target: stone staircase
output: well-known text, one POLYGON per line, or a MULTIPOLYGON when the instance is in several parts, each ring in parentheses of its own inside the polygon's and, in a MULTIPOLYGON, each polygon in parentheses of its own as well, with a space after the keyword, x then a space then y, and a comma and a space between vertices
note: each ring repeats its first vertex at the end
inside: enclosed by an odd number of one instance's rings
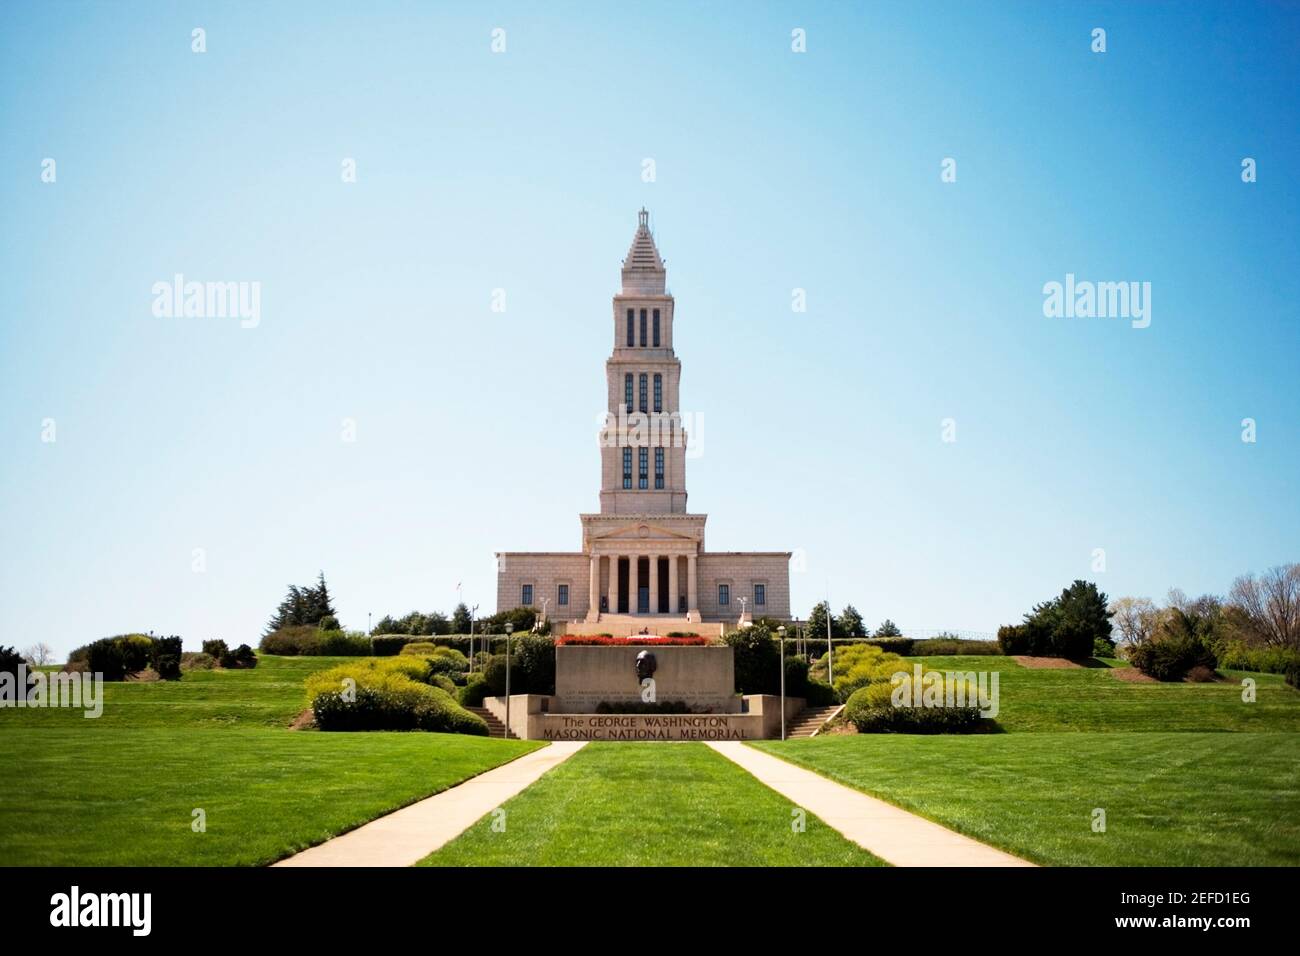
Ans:
POLYGON ((795 717, 793 723, 787 725, 786 732, 787 739, 804 738, 815 736, 829 720, 839 714, 844 705, 829 706, 814 708, 806 708, 795 717))
POLYGON ((484 707, 469 707, 465 709, 484 719, 488 726, 490 737, 501 739, 508 737, 512 739, 519 739, 513 731, 508 733, 504 724, 501 720, 484 707))

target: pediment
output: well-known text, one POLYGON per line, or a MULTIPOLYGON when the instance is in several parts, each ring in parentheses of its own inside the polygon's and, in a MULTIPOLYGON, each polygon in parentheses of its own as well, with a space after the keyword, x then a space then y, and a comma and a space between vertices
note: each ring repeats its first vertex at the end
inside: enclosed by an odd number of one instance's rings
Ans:
POLYGON ((696 536, 662 526, 650 520, 641 520, 627 523, 607 530, 594 532, 590 536, 592 540, 605 541, 639 541, 670 540, 688 542, 697 540, 696 536))

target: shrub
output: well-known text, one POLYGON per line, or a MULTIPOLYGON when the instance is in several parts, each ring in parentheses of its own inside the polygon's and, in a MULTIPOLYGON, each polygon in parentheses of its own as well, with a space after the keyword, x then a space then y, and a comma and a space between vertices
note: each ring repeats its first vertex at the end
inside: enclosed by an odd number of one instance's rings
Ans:
POLYGON ((551 695, 555 693, 555 645, 553 639, 543 635, 526 634, 511 641, 511 693, 551 695))
POLYGON ((1214 671, 1218 663, 1209 639, 1210 631, 1207 620, 1193 612, 1186 612, 1178 608, 1170 608, 1162 618, 1155 631, 1148 640, 1129 649, 1129 661, 1142 672, 1161 681, 1175 681, 1184 678, 1192 669, 1202 667, 1214 671))
POLYGON ((454 697, 457 695, 458 691, 457 685, 450 678, 443 674, 434 674, 430 679, 432 685, 442 689, 454 697))
POLYGON ((460 707, 445 687, 421 683, 426 679, 437 680, 437 676, 429 674, 426 658, 390 658, 345 664, 309 676, 305 683, 317 725, 323 730, 421 730, 487 735, 487 723, 460 707), (354 682, 349 695, 347 682, 350 678, 354 682))
POLYGON ((458 698, 461 705, 465 707, 482 707, 484 698, 490 694, 483 672, 474 672, 468 676, 465 686, 459 689, 458 698))
POLYGON ((1098 637, 1094 639, 1092 656, 1099 658, 1111 658, 1115 657, 1116 651, 1116 646, 1114 642, 1108 639, 1098 637))
POLYGON ((218 661, 227 655, 229 650, 225 641, 218 639, 206 640, 202 642, 202 653, 218 661))
POLYGON ((6 673, 17 674, 19 665, 23 663, 23 657, 12 647, 8 647, 0 646, 0 673, 6 673))
POLYGON ((223 668, 234 669, 251 669, 257 667, 257 657, 250 645, 242 644, 235 649, 226 653, 221 659, 220 663, 223 668))
MULTIPOLYGON (((123 681, 127 675, 141 671, 149 666, 154 653, 154 639, 144 634, 130 634, 103 638, 86 646, 85 663, 89 672, 102 674, 104 681, 123 681)), ((176 674, 179 675, 179 638, 176 642, 176 674)))
POLYGON ((1006 625, 998 631, 998 642, 1003 654, 1020 655, 1052 656, 1076 660, 1092 657, 1096 639, 1109 640, 1112 629, 1106 596, 1092 583, 1077 579, 1057 597, 1034 606, 1021 625, 1006 625))
POLYGON ((331 631, 321 630, 315 653, 324 656, 370 656, 370 641, 365 635, 359 632, 347 632, 336 630, 331 631))
POLYGON ((910 703, 894 705, 894 684, 877 682, 858 689, 849 697, 845 709, 845 717, 861 733, 902 733, 925 734, 948 733, 980 733, 996 729, 994 722, 981 717, 978 706, 915 706, 910 703))
POLYGON ((779 694, 780 672, 780 660, 778 643, 765 628, 753 626, 748 628, 726 633, 723 638, 724 643, 733 648, 735 691, 745 694, 779 694))
MULTIPOLYGON (((838 701, 845 703, 855 691, 874 683, 888 683, 893 674, 906 668, 903 659, 895 654, 884 652, 877 646, 865 642, 839 646, 833 653, 833 690, 838 701)), ((827 657, 823 655, 814 665, 810 673, 813 678, 824 682, 828 675, 827 657)))
POLYGON ((262 637, 259 648, 263 653, 275 655, 292 656, 307 656, 319 654, 320 638, 321 631, 314 625, 291 625, 272 632, 262 637))
POLYGON ((342 629, 337 616, 331 614, 327 614, 319 619, 316 626, 322 631, 341 631, 342 629))
POLYGON ((1241 670, 1265 673, 1285 674, 1290 666, 1300 665, 1300 651, 1282 647, 1270 646, 1251 647, 1239 641, 1229 641, 1224 644, 1223 649, 1218 656, 1220 666, 1227 669, 1241 670))
POLYGON ((1287 684, 1294 688, 1300 689, 1300 662, 1291 662, 1286 668, 1284 675, 1284 679, 1287 684))
MULTIPOLYGON (((898 636, 873 638, 868 642, 870 646, 875 646, 886 652, 909 657, 913 652, 915 641, 909 638, 898 636)), ((930 653, 939 653, 932 650, 930 653)))
POLYGON ((379 656, 393 656, 399 654, 402 648, 416 639, 412 636, 400 634, 381 634, 370 637, 372 655, 379 656))
POLYGON ((911 656, 975 656, 998 655, 1003 654, 1000 644, 995 641, 985 641, 939 637, 915 641, 911 656))
POLYGON ((207 652, 183 652, 180 667, 182 672, 198 670, 213 670, 217 665, 217 660, 207 652))
POLYGON ((179 679, 181 675, 180 667, 182 651, 182 640, 178 635, 153 639, 151 648, 150 661, 152 667, 162 680, 170 680, 179 679))
POLYGON ((1213 668, 1203 665, 1196 665, 1188 670, 1185 679, 1190 682, 1197 683, 1206 683, 1216 681, 1218 676, 1213 668))
POLYGON ((399 653, 403 656, 409 656, 432 655, 438 646, 431 642, 423 641, 411 641, 401 647, 399 653))
POLYGON ((1026 655, 1031 653, 1029 641, 1029 628, 1023 624, 1017 625, 1005 625, 999 628, 997 635, 997 643, 1002 655, 1026 655))

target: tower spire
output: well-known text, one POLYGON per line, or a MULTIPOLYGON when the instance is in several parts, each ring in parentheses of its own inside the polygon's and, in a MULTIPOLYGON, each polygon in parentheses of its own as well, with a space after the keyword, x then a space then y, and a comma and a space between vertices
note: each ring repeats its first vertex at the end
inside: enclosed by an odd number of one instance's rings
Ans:
POLYGON ((643 206, 638 214, 638 227, 622 269, 622 293, 627 294, 664 294, 666 287, 666 271, 648 225, 649 213, 643 206))

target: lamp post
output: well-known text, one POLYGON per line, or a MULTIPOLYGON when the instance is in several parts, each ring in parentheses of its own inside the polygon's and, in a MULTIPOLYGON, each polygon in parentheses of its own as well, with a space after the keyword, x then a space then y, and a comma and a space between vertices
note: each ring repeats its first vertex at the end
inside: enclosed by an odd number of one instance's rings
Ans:
POLYGON ((781 738, 783 742, 786 738, 785 674, 785 659, 784 646, 786 629, 785 625, 780 625, 778 629, 780 649, 780 675, 781 738))
POLYGON ((470 609, 469 653, 470 666, 469 671, 473 673, 474 651, 474 633, 475 615, 479 605, 477 604, 470 609))
POLYGON ((505 739, 508 739, 510 734, 510 684, 511 668, 510 639, 513 628, 513 623, 507 622, 504 626, 506 634, 506 679, 505 684, 506 706, 505 739))

